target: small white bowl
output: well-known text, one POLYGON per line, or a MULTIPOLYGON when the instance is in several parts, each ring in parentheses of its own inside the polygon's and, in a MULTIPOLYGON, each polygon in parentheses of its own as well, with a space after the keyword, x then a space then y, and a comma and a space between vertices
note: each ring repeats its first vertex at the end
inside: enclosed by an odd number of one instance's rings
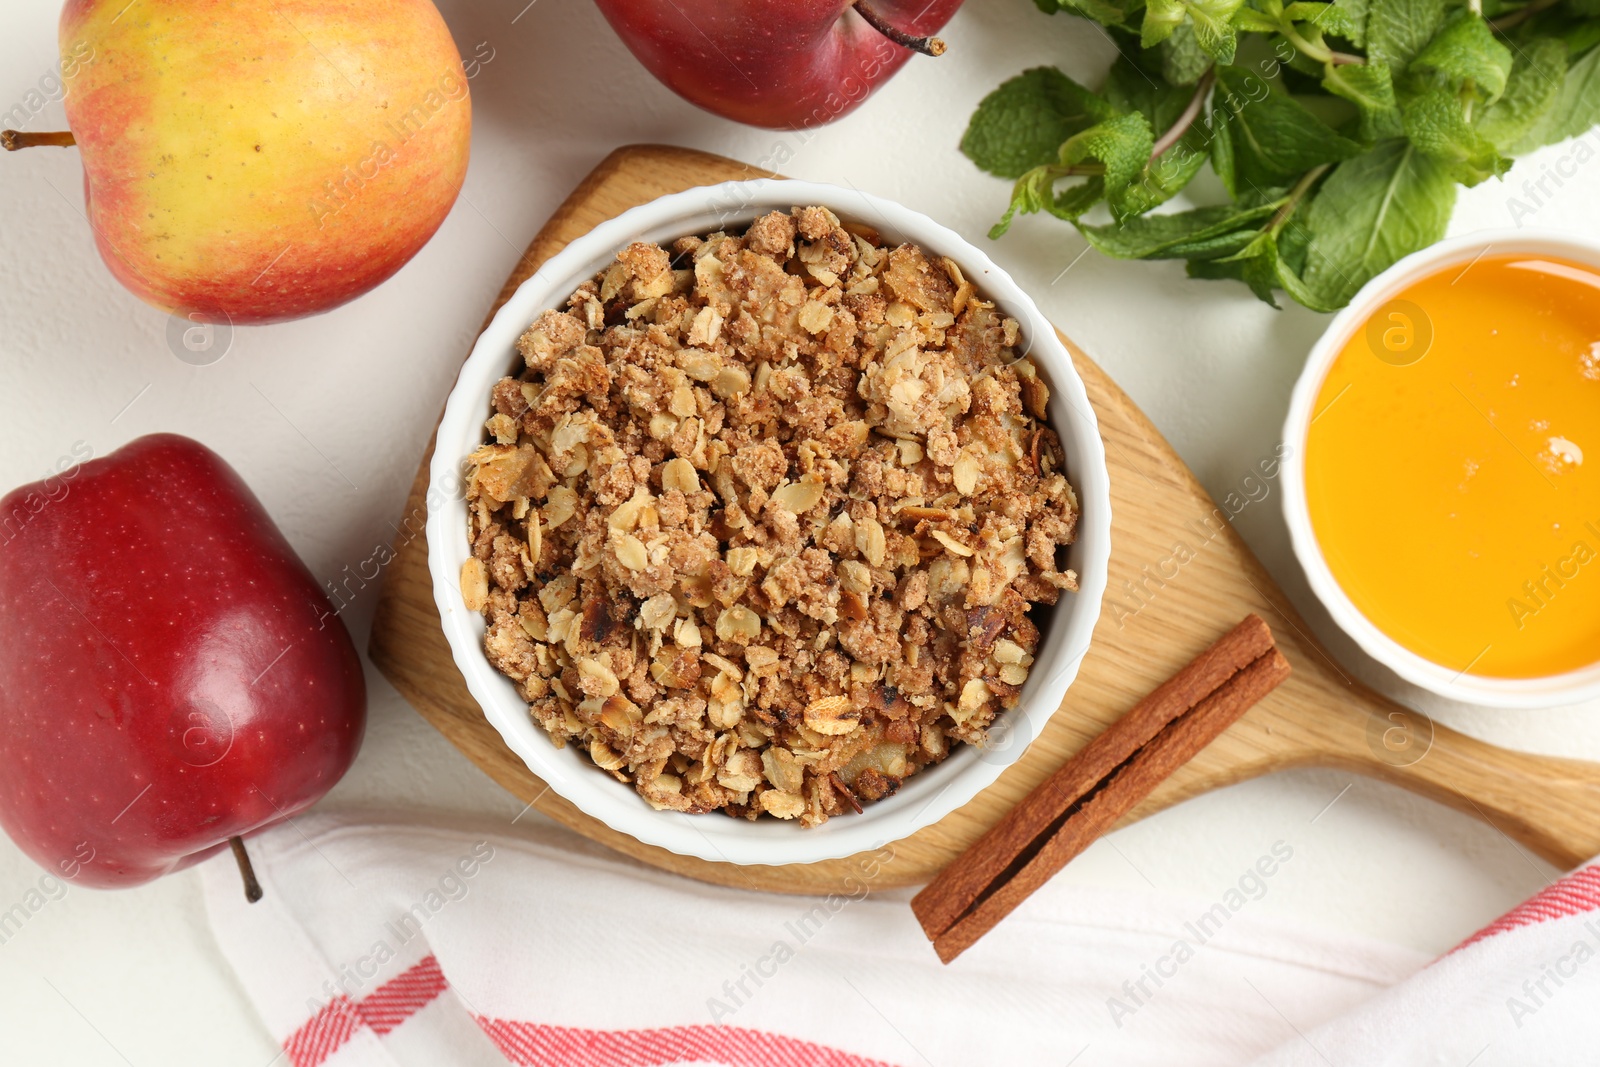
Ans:
POLYGON ((1284 508, 1293 547, 1311 586, 1336 623, 1367 653, 1405 680, 1441 696, 1466 703, 1505 708, 1539 708, 1570 704, 1600 696, 1600 661, 1578 670, 1540 678, 1512 679, 1473 675, 1437 664, 1405 648, 1380 630, 1358 609, 1334 577, 1314 534, 1307 504, 1304 475, 1305 443, 1317 395, 1335 358, 1376 309, 1422 278, 1453 266, 1466 267, 1484 254, 1530 254, 1563 258, 1600 269, 1600 242, 1543 231, 1505 229, 1479 232, 1447 240, 1406 257, 1367 283, 1335 318, 1313 348, 1293 392, 1282 439, 1294 449, 1283 470, 1284 508))
POLYGON ((1011 765, 1059 707, 1090 642, 1106 583, 1110 544, 1109 480, 1101 438, 1083 383, 1049 322, 1005 272, 956 233, 898 204, 839 187, 800 181, 759 180, 692 189, 632 209, 569 244, 519 287, 480 336, 448 400, 431 462, 427 536, 435 599, 456 664, 489 720, 534 773, 588 815, 642 842, 709 861, 768 865, 842 858, 906 837, 967 803, 1011 765), (769 211, 816 204, 875 227, 889 243, 912 242, 933 255, 950 256, 985 297, 1021 323, 1024 341, 1051 391, 1049 416, 1065 447, 1069 479, 1078 491, 1082 513, 1077 540, 1067 558, 1080 577, 1080 591, 1063 596, 1050 618, 1019 706, 1006 714, 998 743, 982 751, 965 745, 944 761, 910 777, 895 795, 867 806, 864 814, 840 816, 812 829, 773 819, 750 820, 652 810, 633 789, 600 771, 572 746, 558 750, 535 723, 510 681, 490 665, 482 649, 484 621, 465 606, 459 588, 459 572, 468 555, 468 512, 462 493, 466 456, 483 442, 491 387, 520 363, 513 343, 543 309, 561 306, 577 286, 609 264, 617 251, 635 240, 668 243, 678 237, 740 226, 769 211))

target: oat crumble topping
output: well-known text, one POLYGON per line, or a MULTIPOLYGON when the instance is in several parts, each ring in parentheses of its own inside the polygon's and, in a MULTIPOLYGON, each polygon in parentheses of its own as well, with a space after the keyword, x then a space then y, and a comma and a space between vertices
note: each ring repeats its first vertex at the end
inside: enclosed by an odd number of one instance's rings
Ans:
POLYGON ((950 259, 932 260, 916 246, 883 247, 878 234, 815 206, 764 215, 744 232, 629 246, 557 310, 544 311, 517 343, 527 369, 494 386, 487 442, 468 458, 471 555, 460 575, 464 599, 488 621, 485 650, 557 745, 573 742, 657 809, 799 819, 807 827, 892 793, 909 774, 945 758, 956 742, 980 744, 995 714, 1016 704, 1041 635, 1028 610, 1077 588, 1077 576, 1057 563, 1075 534, 1079 502, 1063 474, 1062 443, 1045 421, 1048 390, 1031 362, 1014 351, 1020 327, 983 300, 950 259))

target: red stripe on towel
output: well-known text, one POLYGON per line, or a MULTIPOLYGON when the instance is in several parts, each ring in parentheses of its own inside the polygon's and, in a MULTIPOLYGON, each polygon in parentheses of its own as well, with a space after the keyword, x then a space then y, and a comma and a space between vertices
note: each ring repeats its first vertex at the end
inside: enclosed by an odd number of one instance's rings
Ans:
POLYGON ((341 995, 324 1007, 285 1040, 283 1046, 292 1067, 317 1067, 352 1038, 361 1026, 367 1026, 380 1036, 388 1034, 435 999, 448 985, 435 957, 430 955, 359 1001, 341 995))
POLYGON ((1561 879, 1482 929, 1451 951, 1457 951, 1477 942, 1514 929, 1540 922, 1600 910, 1600 865, 1584 867, 1561 879))
MULTIPOLYGON (((792 1037, 739 1027, 700 1025, 634 1030, 600 1030, 475 1017, 475 1021, 510 1061, 523 1067, 654 1067, 686 1061, 704 1061, 731 1067, 888 1067, 892 1065, 792 1037)), ((379 1036, 387 1035, 434 1000, 449 986, 436 959, 432 954, 359 1001, 342 995, 321 1009, 283 1043, 291 1067, 318 1067, 366 1026, 379 1036)))
POLYGON ((476 1018, 477 1023, 511 1061, 521 1067, 652 1067, 683 1062, 705 1061, 729 1067, 888 1067, 892 1065, 795 1038, 738 1027, 707 1025, 612 1031, 556 1026, 501 1019, 476 1018))

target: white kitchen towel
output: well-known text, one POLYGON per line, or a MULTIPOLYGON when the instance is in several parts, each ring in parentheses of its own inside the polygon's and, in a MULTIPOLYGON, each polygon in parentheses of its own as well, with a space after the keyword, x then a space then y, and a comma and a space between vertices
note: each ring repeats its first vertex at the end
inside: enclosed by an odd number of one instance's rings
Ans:
MULTIPOLYGON (((1312 1029, 1371 1000, 1428 962, 1411 950, 1313 934, 1252 915, 1244 905, 1271 875, 1249 871, 1219 901, 1197 902, 1051 883, 951 966, 940 965, 909 910, 910 890, 878 890, 870 857, 844 895, 804 898, 709 886, 643 867, 553 827, 400 824, 355 816, 311 815, 250 840, 265 899, 246 905, 230 856, 202 865, 208 909, 221 946, 291 1067, 488 1065, 794 1067, 950 1067, 999 1064, 1156 1065, 1238 1064, 1304 1034, 1346 1051, 1334 1063, 1435 1062, 1368 1056, 1347 1031, 1312 1029)), ((1398 1006, 1372 1024, 1393 1027, 1398 1006)))
POLYGON ((1600 1055, 1600 907, 1600 865, 1591 863, 1564 877, 1503 916, 1416 975, 1320 1027, 1308 1030, 1260 1061, 1257 1067, 1325 1067, 1329 1064, 1392 1065, 1470 1065, 1474 1067, 1592 1067, 1600 1055))

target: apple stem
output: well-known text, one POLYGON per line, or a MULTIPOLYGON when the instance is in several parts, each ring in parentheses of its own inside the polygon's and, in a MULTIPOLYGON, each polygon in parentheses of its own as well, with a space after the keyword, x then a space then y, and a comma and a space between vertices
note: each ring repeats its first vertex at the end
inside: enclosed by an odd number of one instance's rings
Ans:
POLYGON ((890 24, 864 0, 855 0, 852 6, 858 14, 874 29, 896 44, 928 56, 939 56, 945 52, 946 46, 942 39, 930 36, 916 37, 890 24))
POLYGON ((74 135, 69 131, 32 133, 7 129, 0 132, 0 146, 9 151, 40 146, 71 147, 76 144, 74 135))
POLYGON ((263 895, 263 890, 257 879, 247 851, 241 837, 233 835, 228 840, 242 876, 247 901, 252 904, 259 901, 263 895))

